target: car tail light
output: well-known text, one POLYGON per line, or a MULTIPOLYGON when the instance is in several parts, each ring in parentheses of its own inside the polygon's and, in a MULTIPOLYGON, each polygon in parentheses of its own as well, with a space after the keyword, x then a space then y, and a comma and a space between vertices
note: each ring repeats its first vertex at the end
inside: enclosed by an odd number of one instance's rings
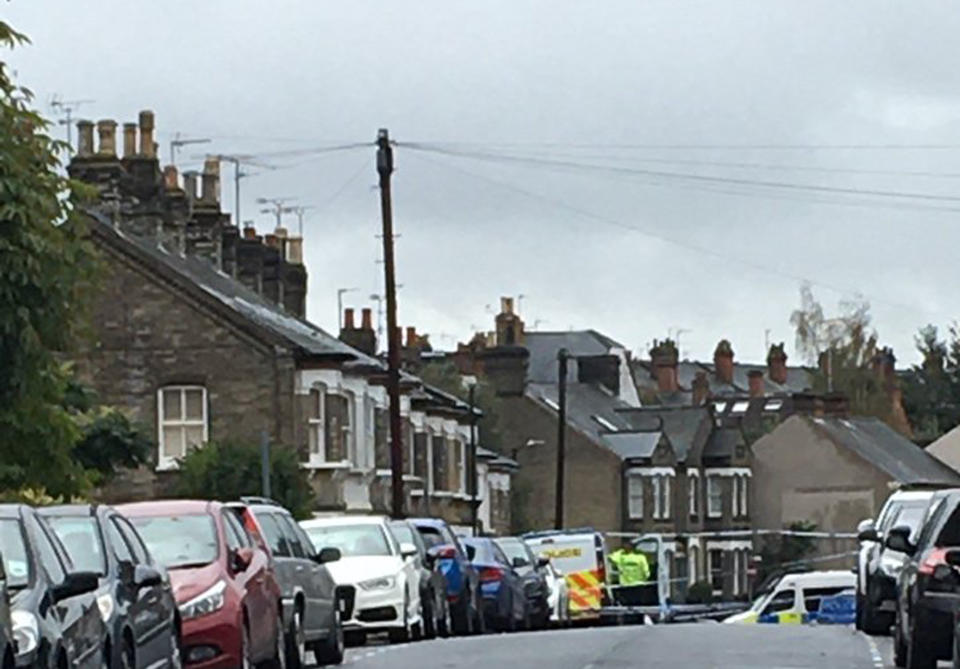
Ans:
POLYGON ((451 546, 444 546, 436 549, 436 555, 438 559, 453 559, 457 556, 455 547, 451 546))
POLYGON ((949 566, 946 560, 947 549, 938 548, 933 550, 923 559, 918 568, 918 573, 926 575, 933 575, 938 567, 945 566, 949 566))
POLYGON ((483 567, 479 573, 480 582, 496 582, 502 580, 504 573, 502 569, 494 567, 483 567))

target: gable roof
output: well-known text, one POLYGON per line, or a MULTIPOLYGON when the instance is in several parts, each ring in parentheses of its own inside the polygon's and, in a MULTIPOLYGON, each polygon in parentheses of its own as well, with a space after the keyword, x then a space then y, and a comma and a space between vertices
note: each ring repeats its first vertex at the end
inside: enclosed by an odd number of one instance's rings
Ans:
MULTIPOLYGON (((581 331, 557 332, 526 332, 524 345, 530 353, 527 377, 529 381, 537 383, 558 383, 557 353, 561 349, 566 349, 573 357, 605 355, 615 348, 624 349, 623 345, 594 330, 585 330, 581 331)), ((571 365, 570 380, 576 380, 574 365, 571 365)))
POLYGON ((948 431, 928 446, 925 451, 953 469, 960 471, 960 425, 948 431))
POLYGON ((622 414, 628 415, 632 423, 647 429, 662 430, 667 436, 678 462, 684 462, 690 453, 699 447, 710 433, 713 420, 708 408, 701 406, 670 407, 666 406, 648 406, 621 410, 622 414))
POLYGON ((303 354, 349 361, 382 367, 382 363, 352 348, 314 324, 291 315, 228 275, 218 270, 207 260, 189 255, 170 253, 153 241, 118 230, 98 212, 88 211, 91 221, 90 230, 95 240, 145 266, 165 279, 192 293, 224 316, 273 343, 281 341, 303 354))
POLYGON ((908 440, 879 419, 870 417, 858 417, 850 418, 802 416, 798 418, 806 421, 818 432, 836 444, 850 450, 885 473, 897 482, 908 484, 926 483, 949 484, 960 484, 959 474, 912 442, 908 440))
POLYGON ((624 432, 604 434, 601 438, 604 444, 624 460, 648 458, 652 457, 663 436, 660 431, 654 432, 624 432))

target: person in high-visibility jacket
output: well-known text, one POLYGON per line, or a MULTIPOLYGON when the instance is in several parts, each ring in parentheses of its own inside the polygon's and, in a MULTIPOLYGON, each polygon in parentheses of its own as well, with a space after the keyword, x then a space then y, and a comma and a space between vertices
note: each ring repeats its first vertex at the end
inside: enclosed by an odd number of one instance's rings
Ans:
POLYGON ((636 549, 632 543, 627 545, 611 554, 609 558, 618 575, 618 586, 614 591, 614 597, 616 602, 621 605, 642 605, 650 597, 644 595, 653 595, 655 600, 655 591, 645 592, 644 585, 650 578, 650 567, 646 555, 636 549))

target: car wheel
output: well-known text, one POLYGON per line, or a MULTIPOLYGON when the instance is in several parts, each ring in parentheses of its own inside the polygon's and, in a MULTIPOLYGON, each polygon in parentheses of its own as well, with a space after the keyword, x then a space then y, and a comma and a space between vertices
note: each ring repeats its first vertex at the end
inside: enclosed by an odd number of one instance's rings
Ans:
POLYGON ((865 606, 865 598, 858 590, 856 597, 855 629, 859 631, 863 631, 863 625, 862 621, 863 617, 863 613, 865 606))
POLYGON ((474 623, 472 633, 480 635, 486 634, 487 630, 486 621, 484 617, 481 599, 480 591, 475 591, 472 598, 473 604, 473 617, 474 623))
POLYGON ((313 650, 315 660, 318 665, 338 665, 342 663, 344 658, 345 639, 339 607, 339 603, 335 603, 333 617, 331 634, 325 640, 314 645, 313 650))
POLYGON ((287 634, 287 666, 293 669, 300 669, 306 665, 306 635, 303 623, 303 612, 299 606, 295 609, 290 629, 287 634))
POLYGON ((135 658, 135 652, 133 647, 129 641, 124 641, 120 656, 120 664, 123 669, 135 669, 136 665, 135 658))
POLYGON ((931 652, 931 643, 924 637, 921 626, 917 624, 917 617, 916 612, 910 619, 910 637, 907 644, 906 663, 906 669, 936 669, 937 662, 936 658, 931 652))
POLYGON ((866 589, 866 595, 858 595, 857 621, 861 630, 870 635, 883 635, 888 634, 893 622, 889 613, 878 610, 874 602, 881 598, 880 589, 878 585, 867 580, 866 589), (876 591, 871 596, 871 587, 876 591))
POLYGON ((423 603, 422 614, 423 636, 427 639, 432 639, 436 637, 437 633, 437 625, 438 621, 437 614, 434 610, 434 596, 432 592, 428 592, 420 599, 423 603))
POLYGON ((411 637, 411 627, 409 621, 409 594, 405 593, 403 608, 403 627, 398 629, 391 629, 388 633, 390 643, 394 644, 405 643, 409 641, 411 637))

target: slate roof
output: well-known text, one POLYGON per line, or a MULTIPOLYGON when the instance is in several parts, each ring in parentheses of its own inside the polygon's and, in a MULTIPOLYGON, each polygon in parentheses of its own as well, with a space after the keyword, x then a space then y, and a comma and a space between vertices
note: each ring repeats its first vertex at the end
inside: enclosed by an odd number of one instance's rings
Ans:
MULTIPOLYGON (((572 356, 592 356, 608 354, 611 348, 625 348, 623 345, 594 330, 564 332, 526 332, 524 345, 530 353, 527 378, 532 383, 558 383, 558 371, 557 352, 565 347, 572 356)), ((568 372, 568 381, 576 381, 577 377, 575 360, 570 362, 568 372)))
POLYGON ((611 450, 624 460, 650 458, 653 454, 663 435, 658 431, 651 432, 626 432, 605 434, 601 436, 602 442, 611 450))
POLYGON ((906 484, 931 483, 954 485, 960 483, 960 475, 949 467, 901 435, 879 419, 860 417, 846 419, 833 417, 816 418, 802 417, 813 425, 815 429, 836 444, 845 447, 887 474, 895 481, 906 484))
MULTIPOLYGON (((690 404, 692 384, 698 372, 706 372, 713 396, 746 394, 749 390, 748 373, 757 370, 764 372, 764 382, 765 394, 783 394, 808 391, 812 388, 813 379, 811 371, 803 367, 788 367, 786 383, 782 384, 776 383, 769 376, 766 365, 734 362, 733 384, 722 383, 716 376, 714 363, 684 360, 677 364, 677 376, 680 392, 686 399, 685 403, 690 404)), ((657 380, 652 378, 651 360, 633 360, 634 374, 638 388, 642 391, 657 391, 657 380)), ((682 401, 682 397, 675 400, 677 404, 682 401)))
POLYGON ((273 338, 278 338, 307 355, 334 358, 372 366, 383 366, 380 362, 352 348, 314 324, 291 315, 228 275, 218 270, 208 261, 191 255, 183 256, 171 253, 159 247, 154 240, 149 240, 118 230, 101 214, 90 211, 92 234, 98 239, 123 253, 134 256, 146 265, 162 272, 164 276, 189 289, 197 289, 234 316, 273 338))
POLYGON ((719 428, 711 432, 704 448, 703 455, 703 459, 725 459, 734 457, 737 446, 745 446, 746 444, 741 431, 735 428, 719 428))
POLYGON ((960 425, 950 430, 928 446, 927 445, 926 452, 952 468, 956 470, 960 470, 960 425))

